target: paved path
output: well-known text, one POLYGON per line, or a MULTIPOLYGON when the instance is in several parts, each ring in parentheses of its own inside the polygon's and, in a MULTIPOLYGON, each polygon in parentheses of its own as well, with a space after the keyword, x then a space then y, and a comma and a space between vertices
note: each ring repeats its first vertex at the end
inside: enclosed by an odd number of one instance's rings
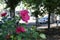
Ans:
MULTIPOLYGON (((47 24, 43 24, 42 26, 37 27, 37 29, 43 29, 48 28, 48 25, 47 24)), ((50 28, 53 28, 57 26, 57 24, 55 22, 54 24, 50 24, 50 28)), ((60 24, 60 22, 58 25, 59 28, 60 24)))

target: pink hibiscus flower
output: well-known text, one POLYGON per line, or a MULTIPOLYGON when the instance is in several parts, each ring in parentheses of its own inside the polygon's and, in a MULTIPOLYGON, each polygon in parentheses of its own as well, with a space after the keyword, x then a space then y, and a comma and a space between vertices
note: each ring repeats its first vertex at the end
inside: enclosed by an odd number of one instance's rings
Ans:
POLYGON ((5 12, 1 14, 2 17, 7 15, 7 13, 5 12))
POLYGON ((22 10, 21 12, 20 10, 20 15, 23 21, 28 22, 28 21, 30 18, 28 14, 29 12, 26 10, 22 10))
POLYGON ((22 20, 26 22, 27 23, 29 19, 30 19, 28 15, 24 15, 26 16, 22 16, 22 20))
POLYGON ((16 33, 18 34, 22 32, 25 32, 26 31, 24 27, 21 26, 16 28, 16 33))

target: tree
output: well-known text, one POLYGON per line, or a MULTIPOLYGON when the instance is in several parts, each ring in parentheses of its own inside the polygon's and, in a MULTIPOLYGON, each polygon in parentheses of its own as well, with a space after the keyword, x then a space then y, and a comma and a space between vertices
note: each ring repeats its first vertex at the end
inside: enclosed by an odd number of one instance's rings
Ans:
POLYGON ((10 17, 13 18, 15 24, 16 23, 16 25, 14 26, 18 26, 19 21, 18 23, 18 21, 16 22, 15 13, 15 9, 19 2, 21 2, 21 0, 4 0, 7 5, 5 9, 8 8, 10 8, 10 17))
POLYGON ((6 8, 10 8, 10 13, 11 11, 10 16, 14 18, 15 16, 15 8, 21 0, 5 0, 6 5, 7 4, 6 8))
POLYGON ((51 13, 52 13, 56 12, 53 10, 58 9, 56 8, 60 6, 60 0, 45 0, 44 5, 45 3, 45 6, 47 9, 49 13, 47 14, 49 14, 48 17, 48 30, 50 30, 50 17, 51 13))

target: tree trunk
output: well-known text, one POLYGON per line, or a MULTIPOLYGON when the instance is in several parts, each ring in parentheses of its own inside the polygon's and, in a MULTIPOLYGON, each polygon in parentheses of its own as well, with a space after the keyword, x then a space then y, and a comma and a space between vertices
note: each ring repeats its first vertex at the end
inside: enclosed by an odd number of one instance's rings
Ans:
POLYGON ((35 14, 36 20, 36 27, 38 27, 38 17, 39 11, 39 7, 40 6, 36 5, 37 9, 35 14))
POLYGON ((10 9, 10 16, 11 18, 15 18, 15 9, 10 9))
POLYGON ((57 24, 56 28, 58 29, 59 20, 57 20, 57 24))
POLYGON ((10 9, 10 17, 14 20, 15 26, 16 28, 18 25, 17 21, 16 23, 15 13, 15 9, 10 9))
POLYGON ((50 15, 51 15, 49 11, 48 18, 48 31, 50 31, 50 15))
POLYGON ((36 18, 36 28, 38 25, 38 15, 36 18))

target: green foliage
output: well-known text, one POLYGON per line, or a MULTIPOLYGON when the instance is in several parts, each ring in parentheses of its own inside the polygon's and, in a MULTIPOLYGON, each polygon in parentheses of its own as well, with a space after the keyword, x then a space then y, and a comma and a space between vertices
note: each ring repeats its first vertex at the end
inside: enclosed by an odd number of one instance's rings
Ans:
POLYGON ((15 8, 17 5, 21 0, 5 0, 6 4, 7 4, 7 8, 10 7, 11 9, 15 9, 15 8))
POLYGON ((12 32, 16 31, 13 29, 15 29, 15 25, 14 20, 9 20, 11 21, 6 21, 1 27, 2 31, 3 29, 3 34, 8 34, 10 32, 14 33, 12 32))
POLYGON ((39 12, 40 14, 39 10, 37 10, 31 14, 33 14, 33 16, 38 17, 39 12))
POLYGON ((36 5, 40 5, 41 4, 43 0, 23 0, 23 1, 32 5, 35 4, 36 5))
MULTIPOLYGON (((16 27, 16 21, 13 19, 9 20, 8 21, 6 17, 6 19, 7 21, 4 22, 0 27, 1 27, 0 30, 0 38, 1 40, 5 40, 7 35, 9 34, 10 36, 9 40, 23 40, 21 39, 28 40, 35 40, 39 38, 40 39, 41 39, 39 35, 41 35, 36 31, 36 27, 34 26, 30 27, 32 28, 26 27, 26 24, 19 23, 19 26, 23 26, 25 28, 26 32, 22 32, 18 34, 16 33, 16 29, 17 25, 16 27)), ((16 20, 20 19, 16 17, 17 19, 16 20)), ((9 37, 9 36, 8 35, 8 37, 9 37)))
POLYGON ((44 2, 45 6, 48 10, 49 12, 49 10, 53 11, 53 10, 57 9, 57 6, 58 8, 60 4, 60 0, 45 0, 44 2))
POLYGON ((40 39, 46 38, 45 39, 47 38, 42 34, 41 36, 38 32, 37 33, 35 26, 31 27, 33 28, 26 28, 27 31, 24 33, 20 33, 18 36, 19 39, 22 40, 20 39, 31 40, 35 40, 39 38, 40 39), (43 38, 40 37, 43 36, 43 38))
POLYGON ((0 3, 4 2, 2 1, 4 0, 0 0, 0 3))
POLYGON ((60 9, 57 9, 56 12, 57 16, 59 14, 60 16, 60 9))

